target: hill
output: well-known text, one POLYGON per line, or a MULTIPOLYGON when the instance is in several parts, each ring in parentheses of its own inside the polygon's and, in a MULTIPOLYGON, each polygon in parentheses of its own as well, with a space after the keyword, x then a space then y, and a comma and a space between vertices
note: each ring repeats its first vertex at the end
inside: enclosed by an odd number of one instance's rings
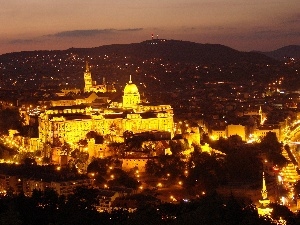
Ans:
POLYGON ((150 40, 139 43, 109 45, 92 48, 72 48, 60 51, 29 51, 10 53, 4 54, 0 56, 1 60, 4 56, 6 58, 22 56, 26 55, 30 57, 30 56, 39 54, 41 56, 45 54, 58 54, 73 53, 81 55, 79 56, 111 54, 110 55, 120 56, 125 55, 143 60, 151 58, 162 58, 174 62, 203 63, 225 64, 230 63, 241 63, 245 62, 250 63, 275 63, 275 61, 258 52, 241 52, 220 44, 203 44, 185 41, 159 39, 151 41, 150 40))
POLYGON ((85 49, 77 49, 73 48, 66 51, 72 51, 83 54, 107 54, 128 55, 143 60, 151 58, 162 58, 174 62, 198 63, 217 64, 240 63, 248 62, 246 63, 274 63, 274 60, 271 59, 260 53, 248 52, 241 52, 220 44, 203 44, 185 41, 171 40, 159 39, 157 40, 150 40, 139 43, 129 44, 111 45, 85 49))
POLYGON ((93 79, 99 83, 105 77, 107 82, 114 82, 122 85, 128 81, 129 75, 132 75, 135 81, 155 88, 160 87, 164 88, 164 84, 176 89, 180 85, 186 87, 196 82, 200 83, 220 81, 231 81, 235 82, 242 81, 263 81, 277 75, 281 63, 263 54, 255 52, 241 52, 225 46, 217 44, 203 44, 184 41, 172 40, 159 39, 145 41, 140 43, 107 45, 93 48, 72 48, 60 51, 32 51, 4 54, 0 56, 0 60, 1 64, 0 68, 1 82, 2 87, 13 89, 48 89, 51 87, 58 89, 65 87, 83 87, 83 73, 86 60, 90 63, 93 76, 93 79))
POLYGON ((267 56, 273 58, 277 60, 284 60, 286 58, 295 58, 300 59, 300 46, 298 45, 288 45, 290 46, 286 46, 273 51, 267 52, 262 52, 267 56))

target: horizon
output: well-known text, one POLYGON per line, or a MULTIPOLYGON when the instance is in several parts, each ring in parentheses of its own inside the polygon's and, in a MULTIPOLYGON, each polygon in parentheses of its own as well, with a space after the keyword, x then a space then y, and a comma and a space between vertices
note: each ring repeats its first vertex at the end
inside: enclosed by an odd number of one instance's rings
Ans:
POLYGON ((32 0, 25 1, 12 0, 1 3, 0 16, 3 25, 0 29, 0 54, 25 51, 46 50, 64 50, 72 47, 77 48, 87 48, 115 44, 123 44, 138 43, 148 39, 152 34, 162 39, 169 39, 189 41, 199 43, 221 44, 240 51, 272 51, 285 46, 300 44, 300 5, 297 0, 284 1, 272 0, 256 0, 249 2, 238 0, 230 0, 226 1, 218 0, 211 1, 205 0, 165 0, 161 1, 157 0, 150 1, 136 0, 117 0, 110 2, 102 0, 89 0, 85 1, 73 0, 54 1, 46 0, 42 1, 32 0))
MULTIPOLYGON (((97 46, 85 47, 73 47, 73 46, 65 48, 57 49, 37 49, 16 51, 12 52, 0 53, 0 56, 8 54, 20 53, 25 52, 45 51, 65 51, 73 48, 78 49, 87 49, 98 48, 106 46, 117 45, 122 45, 139 44, 145 41, 151 41, 151 39, 146 39, 144 40, 139 41, 141 42, 123 43, 117 43, 105 44, 97 46)), ((275 49, 269 51, 253 50, 246 51, 237 49, 230 46, 218 43, 201 43, 193 41, 186 40, 168 39, 163 38, 159 38, 160 40, 175 41, 189 42, 197 44, 202 44, 207 45, 205 44, 212 45, 220 45, 242 52, 270 52, 275 51, 279 49, 291 46, 299 46, 300 48, 300 45, 296 44, 292 44, 283 46, 280 46, 275 49)))

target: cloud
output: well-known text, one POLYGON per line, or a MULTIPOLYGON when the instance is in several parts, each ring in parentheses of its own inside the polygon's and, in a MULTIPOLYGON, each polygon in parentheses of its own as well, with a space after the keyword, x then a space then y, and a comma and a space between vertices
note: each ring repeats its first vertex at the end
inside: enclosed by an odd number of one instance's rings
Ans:
POLYGON ((232 38, 236 40, 257 40, 261 41, 266 40, 276 40, 274 39, 281 40, 279 39, 285 40, 292 39, 300 37, 300 31, 296 31, 291 29, 277 28, 268 28, 256 27, 240 33, 232 34, 232 38))
POLYGON ((14 39, 12 40, 11 40, 7 43, 12 44, 28 44, 40 42, 36 39, 14 39))
POLYGON ((95 36, 101 34, 108 34, 120 32, 134 32, 143 30, 143 28, 130 28, 128 29, 100 29, 82 30, 78 30, 64 31, 53 34, 47 35, 49 37, 62 37, 60 38, 69 37, 86 37, 95 36))
POLYGON ((300 21, 300 13, 296 13, 298 14, 295 14, 289 17, 289 18, 282 21, 282 24, 287 25, 299 25, 300 21))
POLYGON ((273 29, 275 30, 269 29, 265 29, 267 30, 263 30, 257 31, 253 33, 253 37, 258 38, 278 38, 295 37, 300 37, 300 31, 285 30, 281 30, 273 29))
POLYGON ((116 30, 114 31, 126 32, 130 32, 141 31, 144 29, 142 28, 128 28, 130 29, 125 29, 116 30))

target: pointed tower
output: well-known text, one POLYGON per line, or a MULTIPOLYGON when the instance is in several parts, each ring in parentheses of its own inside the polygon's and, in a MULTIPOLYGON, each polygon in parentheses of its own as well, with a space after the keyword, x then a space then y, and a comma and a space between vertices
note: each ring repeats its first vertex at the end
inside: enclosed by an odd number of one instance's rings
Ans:
POLYGON ((260 120, 260 124, 262 124, 263 120, 263 115, 261 106, 260 105, 259 112, 260 120))
POLYGON ((268 198, 267 193, 268 193, 267 190, 265 178, 264 171, 263 173, 263 181, 261 193, 262 195, 262 199, 259 200, 260 206, 258 208, 258 214, 262 216, 266 215, 270 215, 273 209, 269 207, 270 201, 268 198))
POLYGON ((85 84, 84 88, 84 92, 90 92, 93 85, 92 80, 91 73, 88 63, 88 61, 86 61, 86 69, 84 73, 84 80, 85 84))

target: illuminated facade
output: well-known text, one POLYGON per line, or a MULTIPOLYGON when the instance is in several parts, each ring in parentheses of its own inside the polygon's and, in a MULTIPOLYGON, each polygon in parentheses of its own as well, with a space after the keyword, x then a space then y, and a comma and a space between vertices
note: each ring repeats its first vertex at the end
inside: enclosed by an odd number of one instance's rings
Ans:
MULTIPOLYGON (((130 77, 129 83, 124 88, 123 102, 119 104, 119 107, 97 108, 97 109, 84 105, 62 106, 58 106, 47 109, 46 111, 39 116, 39 138, 42 143, 54 143, 57 139, 62 143, 66 142, 74 146, 82 139, 85 139, 87 132, 94 131, 103 136, 108 135, 118 137, 122 137, 124 132, 128 130, 134 133, 138 133, 146 131, 169 131, 173 137, 173 108, 169 105, 158 105, 140 104, 140 95, 137 86, 133 84, 130 77)), ((90 88, 89 84, 86 88, 90 88)), ((85 73, 85 79, 87 73, 85 73)))
POLYGON ((211 139, 216 140, 220 139, 221 138, 228 138, 228 137, 237 135, 241 137, 244 142, 246 139, 246 127, 242 125, 238 125, 230 124, 223 128, 216 129, 212 129, 211 134, 211 139))
POLYGON ((246 130, 245 126, 241 125, 235 125, 231 124, 226 127, 226 133, 227 137, 228 137, 236 135, 240 136, 244 142, 246 139, 246 130))
POLYGON ((266 136, 269 132, 275 133, 277 138, 279 139, 277 140, 281 140, 281 136, 280 127, 276 125, 263 125, 254 130, 254 136, 258 138, 262 138, 266 136))

